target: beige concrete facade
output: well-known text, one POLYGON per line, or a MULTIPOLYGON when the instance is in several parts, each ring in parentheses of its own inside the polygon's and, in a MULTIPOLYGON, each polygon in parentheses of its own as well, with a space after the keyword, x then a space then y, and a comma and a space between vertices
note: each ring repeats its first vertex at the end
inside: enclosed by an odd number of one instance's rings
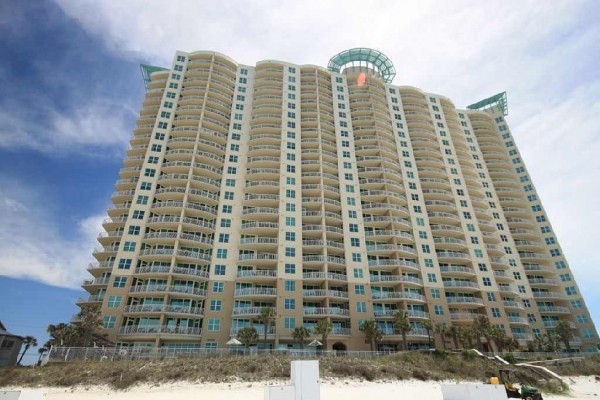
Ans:
POLYGON ((571 346, 582 351, 597 349, 597 332, 500 110, 457 110, 450 99, 411 87, 385 83, 375 69, 351 66, 339 73, 316 66, 266 60, 247 67, 215 52, 176 53, 171 69, 153 73, 110 208, 94 257, 99 261, 88 268, 94 279, 83 283, 90 296, 78 304, 102 304, 106 334, 118 344, 132 346, 187 347, 221 347, 244 326, 255 326, 261 335, 265 328, 256 321, 262 307, 276 308, 277 323, 267 331, 270 347, 293 346, 292 329, 303 325, 311 329, 324 317, 334 324, 327 348, 369 349, 359 328, 360 321, 376 318, 385 335, 380 347, 395 348, 402 340, 390 322, 394 309, 408 310, 413 330, 407 335, 411 348, 427 346, 428 336, 423 323, 467 324, 482 313, 526 347, 536 333, 544 334, 561 320, 570 321, 577 332, 571 346))

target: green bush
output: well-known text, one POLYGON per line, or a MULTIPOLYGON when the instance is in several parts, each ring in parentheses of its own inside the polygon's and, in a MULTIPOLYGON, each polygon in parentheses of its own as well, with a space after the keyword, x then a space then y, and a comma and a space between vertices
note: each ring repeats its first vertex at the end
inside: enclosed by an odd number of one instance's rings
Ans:
POLYGON ((437 358, 441 358, 443 359, 447 358, 448 354, 448 352, 444 350, 436 349, 432 352, 432 355, 437 358))
POLYGON ((470 350, 462 350, 461 353, 462 357, 467 360, 471 360, 475 359, 476 356, 474 352, 470 350))
POLYGON ((503 359, 511 364, 515 364, 517 360, 516 359, 514 355, 510 353, 506 354, 502 357, 503 359))

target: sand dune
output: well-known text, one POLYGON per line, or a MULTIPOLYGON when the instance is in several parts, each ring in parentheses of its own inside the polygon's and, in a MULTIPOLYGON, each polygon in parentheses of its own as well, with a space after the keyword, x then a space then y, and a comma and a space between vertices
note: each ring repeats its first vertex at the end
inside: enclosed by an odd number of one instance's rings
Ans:
MULTIPOLYGON (((156 386, 144 385, 135 387, 126 391, 116 391, 106 387, 76 388, 71 389, 59 388, 43 388, 26 391, 31 392, 46 393, 46 400, 98 400, 102 399, 119 400, 185 400, 189 399, 232 400, 238 399, 249 400, 262 400, 264 396, 264 387, 275 382, 236 383, 209 383, 203 384, 197 383, 180 382, 171 384, 156 386)), ((392 399, 405 398, 423 400, 443 400, 438 382, 407 381, 385 382, 373 382, 346 380, 333 380, 321 382, 321 400, 354 400, 375 399, 380 396, 392 399)), ((567 400, 600 399, 600 382, 596 381, 594 377, 576 377, 570 382, 571 392, 565 396, 544 396, 544 400, 567 400)))

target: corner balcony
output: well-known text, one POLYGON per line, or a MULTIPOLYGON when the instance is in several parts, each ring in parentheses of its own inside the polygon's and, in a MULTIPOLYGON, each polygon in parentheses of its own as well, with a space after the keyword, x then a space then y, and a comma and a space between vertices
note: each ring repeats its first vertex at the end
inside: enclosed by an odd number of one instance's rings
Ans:
POLYGON ((119 332, 119 336, 131 336, 155 338, 158 333, 162 337, 168 336, 181 337, 188 337, 196 339, 201 337, 201 329, 199 328, 186 327, 168 326, 128 326, 120 328, 119 332))

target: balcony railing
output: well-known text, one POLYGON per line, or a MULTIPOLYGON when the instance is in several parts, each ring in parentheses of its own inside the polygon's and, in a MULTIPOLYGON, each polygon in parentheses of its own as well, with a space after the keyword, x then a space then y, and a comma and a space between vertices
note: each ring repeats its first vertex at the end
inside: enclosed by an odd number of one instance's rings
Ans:
POLYGON ((199 328, 188 327, 166 326, 160 326, 130 326, 122 327, 119 331, 119 335, 151 334, 168 334, 173 335, 196 336, 201 336, 201 329, 199 328))

